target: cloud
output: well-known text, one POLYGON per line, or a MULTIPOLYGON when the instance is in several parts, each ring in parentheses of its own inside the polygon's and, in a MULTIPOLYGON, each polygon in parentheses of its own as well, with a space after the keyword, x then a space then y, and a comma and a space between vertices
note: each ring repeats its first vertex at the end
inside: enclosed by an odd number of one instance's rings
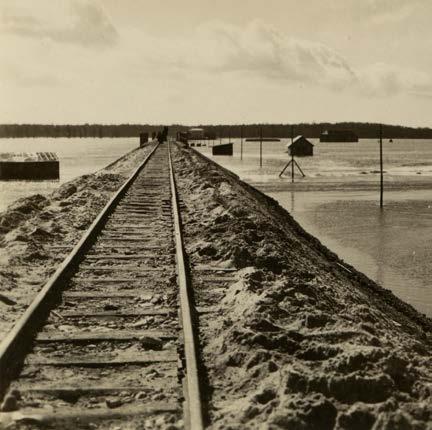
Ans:
POLYGON ((372 96, 393 96, 402 93, 406 93, 414 95, 430 94, 432 91, 432 80, 428 74, 414 69, 393 65, 382 63, 377 63, 364 67, 357 72, 358 84, 361 91, 367 95, 372 96))
POLYGON ((310 41, 292 38, 272 28, 261 21, 255 20, 243 28, 234 27, 214 22, 201 27, 198 32, 203 46, 199 45, 200 51, 195 53, 194 58, 202 65, 219 72, 240 72, 281 81, 289 81, 307 83, 315 83, 338 87, 352 80, 354 76, 352 71, 345 60, 337 52, 322 44, 310 41))
POLYGON ((346 90, 370 97, 388 97, 403 93, 415 95, 432 92, 432 79, 424 72, 409 68, 390 64, 378 63, 357 67, 351 66, 344 57, 331 48, 320 43, 302 39, 296 39, 277 31, 270 26, 260 21, 253 21, 243 28, 214 23, 204 25, 199 29, 200 43, 194 43, 194 51, 190 46, 188 54, 184 53, 183 58, 190 58, 187 64, 191 68, 206 70, 213 73, 236 73, 276 82, 278 84, 288 84, 321 87, 337 91, 346 90))
POLYGON ((31 2, 23 0, 5 0, 0 7, 0 33, 13 35, 35 39, 46 39, 60 43, 75 44, 83 46, 110 46, 114 44, 118 37, 117 31, 102 7, 96 0, 63 0, 59 3, 48 0, 38 0, 36 8, 31 2))
MULTIPOLYGON (((194 33, 182 37, 152 36, 137 28, 123 28, 118 34, 97 2, 88 0, 67 0, 55 3, 50 16, 42 7, 30 14, 28 8, 14 8, 14 14, 3 14, 3 32, 9 33, 0 39, 0 60, 3 65, 2 78, 16 86, 31 86, 80 88, 98 87, 106 93, 115 91, 113 83, 121 80, 136 92, 151 85, 162 92, 175 89, 209 85, 222 91, 229 84, 246 80, 251 87, 298 88, 321 89, 335 93, 342 92, 370 98, 388 97, 400 94, 419 96, 432 93, 432 81, 426 73, 412 69, 384 63, 352 65, 340 54, 329 46, 314 41, 296 38, 261 21, 255 20, 242 27, 216 22, 203 23, 194 33), (111 49, 83 49, 83 46, 106 46, 112 44, 111 49)), ((27 4, 14 0, 14 5, 27 4)))
POLYGON ((403 21, 407 19, 423 4, 424 4, 430 0, 366 0, 363 4, 366 9, 366 13, 371 17, 373 22, 377 24, 387 23, 395 23, 403 21))

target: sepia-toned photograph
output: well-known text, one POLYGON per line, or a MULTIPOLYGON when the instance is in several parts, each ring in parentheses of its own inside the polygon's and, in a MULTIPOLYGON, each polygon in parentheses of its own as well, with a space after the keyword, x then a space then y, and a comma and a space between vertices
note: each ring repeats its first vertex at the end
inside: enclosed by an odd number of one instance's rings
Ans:
POLYGON ((421 0, 0 0, 0 430, 432 430, 432 1, 421 0))

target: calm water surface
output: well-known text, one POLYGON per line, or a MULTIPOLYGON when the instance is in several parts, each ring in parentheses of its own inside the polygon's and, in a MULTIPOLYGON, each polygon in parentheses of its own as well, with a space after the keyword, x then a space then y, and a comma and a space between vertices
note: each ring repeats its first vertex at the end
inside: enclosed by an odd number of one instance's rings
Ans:
POLYGON ((422 312, 432 317, 432 249, 431 245, 432 231, 432 200, 430 191, 419 190, 412 192, 398 191, 387 193, 385 209, 381 212, 375 196, 362 192, 316 192, 312 191, 302 192, 278 192, 269 194, 283 205, 307 231, 320 239, 322 243, 335 252, 342 258, 380 284, 389 289, 422 312))
POLYGON ((263 143, 263 167, 259 168, 259 143, 243 143, 243 160, 240 159, 240 143, 234 139, 234 157, 211 157, 211 147, 198 148, 203 153, 236 173, 244 180, 258 187, 280 202, 308 232, 319 238, 321 242, 359 270, 415 307, 432 318, 432 141, 426 140, 415 141, 401 140, 384 144, 384 162, 386 189, 384 210, 379 209, 379 175, 375 172, 379 167, 377 140, 362 140, 358 143, 321 143, 311 139, 315 146, 314 156, 297 159, 307 176, 303 179, 296 173, 294 185, 289 177, 277 177, 289 158, 285 152, 287 140, 281 142, 263 143))
POLYGON ((17 139, 0 139, 0 152, 55 152, 60 160, 60 181, 0 181, 0 211, 4 210, 9 204, 18 198, 24 197, 36 193, 45 194, 51 192, 61 184, 81 175, 91 173, 104 167, 126 153, 138 146, 138 141, 134 138, 101 139, 87 138, 37 138, 33 139, 25 138, 17 139))
MULTIPOLYGON (((234 157, 212 157, 210 147, 197 148, 203 153, 236 173, 243 179, 259 187, 281 203, 307 231, 316 236, 342 258, 397 295, 428 315, 432 317, 432 245, 432 141, 424 140, 418 141, 398 140, 393 143, 384 142, 384 161, 386 188, 393 190, 385 192, 385 210, 381 211, 378 205, 378 146, 376 140, 363 140, 358 143, 320 143, 315 140, 314 156, 298 160, 307 177, 302 179, 296 172, 295 184, 287 175, 279 179, 278 175, 288 160, 286 149, 287 140, 280 142, 264 142, 263 147, 263 166, 259 168, 259 143, 253 142, 243 143, 243 160, 240 159, 240 142, 234 139, 234 157)), ((47 151, 56 152, 60 159, 60 180, 55 182, 0 182, 0 210, 4 210, 14 199, 36 193, 49 193, 63 183, 78 176, 99 170, 137 146, 137 139, 46 139, 0 139, 0 152, 34 152, 47 151)))

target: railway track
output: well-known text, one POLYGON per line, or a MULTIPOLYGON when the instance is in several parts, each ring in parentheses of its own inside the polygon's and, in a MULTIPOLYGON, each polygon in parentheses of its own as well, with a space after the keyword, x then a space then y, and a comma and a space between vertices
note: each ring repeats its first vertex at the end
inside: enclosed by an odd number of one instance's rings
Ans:
POLYGON ((208 308, 195 309, 188 290, 189 269, 185 264, 178 199, 168 143, 156 147, 143 163, 111 200, 45 286, 0 346, 0 386, 6 411, 0 413, 0 426, 46 426, 64 429, 182 428, 203 429, 203 418, 197 357, 198 347, 193 319, 194 311, 207 312, 208 308))

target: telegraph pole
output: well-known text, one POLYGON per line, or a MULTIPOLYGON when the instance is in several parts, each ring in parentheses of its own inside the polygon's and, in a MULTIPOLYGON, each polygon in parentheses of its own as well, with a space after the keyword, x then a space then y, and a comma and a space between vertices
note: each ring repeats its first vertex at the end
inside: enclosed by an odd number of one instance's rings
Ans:
POLYGON ((260 128, 260 167, 262 167, 262 136, 263 138, 262 133, 262 125, 260 128))
POLYGON ((240 145, 241 143, 240 150, 240 156, 242 161, 243 157, 243 125, 241 125, 240 130, 240 134, 241 140, 240 145))
POLYGON ((379 139, 380 147, 380 208, 383 208, 383 156, 382 137, 382 124, 380 124, 380 141, 379 139))
POLYGON ((292 152, 291 157, 291 175, 292 183, 294 183, 294 156, 292 152))

